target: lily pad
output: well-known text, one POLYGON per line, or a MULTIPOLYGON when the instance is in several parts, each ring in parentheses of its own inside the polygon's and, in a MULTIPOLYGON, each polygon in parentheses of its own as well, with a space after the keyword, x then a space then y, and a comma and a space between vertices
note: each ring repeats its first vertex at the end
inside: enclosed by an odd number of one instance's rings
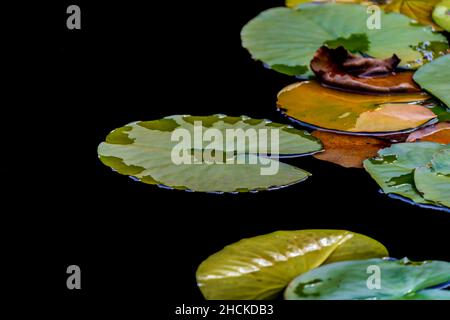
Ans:
POLYGON ((409 135, 406 141, 407 142, 423 141, 434 142, 444 144, 450 144, 450 122, 441 122, 424 128, 414 132, 409 135))
POLYGON ((347 168, 363 168, 363 161, 369 158, 376 156, 379 149, 387 147, 391 144, 384 140, 378 139, 373 137, 345 135, 322 131, 315 131, 311 134, 321 140, 324 146, 324 152, 318 153, 313 155, 315 158, 334 163, 347 168))
POLYGON ((297 156, 319 152, 322 148, 321 142, 304 131, 298 130, 286 125, 279 124, 264 120, 245 117, 228 117, 219 115, 199 117, 177 115, 158 120, 132 123, 115 130, 108 135, 105 141, 98 146, 98 153, 102 162, 122 174, 131 176, 144 183, 160 185, 177 189, 206 192, 244 192, 279 188, 305 180, 310 174, 305 171, 278 161, 277 157, 297 156), (233 134, 227 139, 227 133, 233 134))
POLYGON ((364 167, 372 177, 380 186, 386 194, 395 194, 410 199, 416 203, 438 206, 442 206, 442 201, 441 203, 426 199, 418 189, 415 180, 415 170, 420 167, 426 166, 430 164, 434 156, 441 151, 450 148, 446 145, 429 142, 418 142, 414 143, 400 143, 379 151, 377 157, 364 161, 364 167))
POLYGON ((414 79, 421 87, 435 96, 443 102, 450 108, 450 92, 448 82, 450 78, 450 54, 444 56, 440 57, 432 62, 420 68, 414 75, 414 79))
POLYGON ((430 164, 417 168, 414 173, 414 179, 417 190, 419 191, 426 200, 431 201, 450 208, 450 145, 433 155, 430 164))
POLYGON ((323 266, 301 275, 291 282, 285 292, 285 298, 291 300, 450 300, 450 291, 432 288, 450 281, 450 262, 439 261, 412 262, 405 258, 401 260, 373 259, 358 261, 349 261, 339 262, 323 266))
POLYGON ((401 13, 407 16, 421 24, 426 25, 431 25, 437 30, 443 30, 439 26, 434 23, 432 16, 433 10, 436 4, 442 0, 393 0, 383 8, 387 12, 396 12, 401 13))
POLYGON ((242 240, 226 247, 222 250, 214 254, 201 263, 196 274, 198 286, 206 299, 215 300, 261 300, 275 298, 288 284, 296 276, 324 264, 347 260, 353 260, 387 256, 388 252, 382 244, 364 235, 342 230, 302 230, 298 231, 279 231, 269 234, 242 240))
POLYGON ((278 100, 277 104, 280 110, 294 121, 324 130, 331 130, 340 133, 345 133, 384 136, 399 132, 405 133, 413 131, 431 121, 435 121, 436 115, 428 108, 415 103, 427 100, 429 96, 423 93, 398 94, 394 95, 370 95, 340 91, 325 87, 314 81, 304 81, 285 87, 278 95, 278 100))
MULTIPOLYGON (((275 8, 265 11, 248 23, 241 32, 243 46, 248 49, 255 60, 260 60, 269 66, 308 67, 317 49, 326 43, 341 38, 347 39, 355 35, 367 34, 369 49, 363 53, 378 58, 386 58, 395 53, 401 60, 401 67, 417 67, 422 57, 421 53, 411 47, 423 42, 442 42, 448 47, 446 39, 443 35, 433 33, 431 27, 415 26, 411 25, 408 17, 397 13, 387 14, 380 12, 382 25, 381 29, 368 30, 367 25, 368 16, 366 7, 356 4, 348 4, 329 3, 321 5, 307 4, 300 5, 299 9, 275 8)), ((367 46, 366 42, 361 47, 367 46)))

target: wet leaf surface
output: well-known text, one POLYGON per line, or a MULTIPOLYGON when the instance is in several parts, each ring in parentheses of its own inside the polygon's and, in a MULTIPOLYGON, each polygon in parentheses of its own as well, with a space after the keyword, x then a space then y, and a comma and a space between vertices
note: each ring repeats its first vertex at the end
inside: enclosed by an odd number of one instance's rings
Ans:
POLYGON ((277 104, 281 111, 294 120, 319 128, 343 132, 364 133, 378 135, 388 135, 396 132, 412 130, 423 125, 437 117, 429 108, 411 102, 418 102, 427 100, 429 96, 423 93, 398 94, 394 95, 370 95, 346 92, 325 87, 314 81, 305 81, 285 87, 278 95, 278 100, 277 104))
POLYGON ((347 260, 364 259, 387 256, 388 252, 382 244, 366 236, 343 230, 301 230, 299 231, 279 231, 269 234, 241 240, 212 255, 202 262, 197 271, 197 282, 202 293, 206 299, 215 300, 262 300, 275 298, 288 284, 296 276, 324 264, 347 260))
POLYGON ((378 139, 373 137, 355 136, 345 135, 322 131, 315 131, 311 134, 321 140, 324 146, 324 151, 313 156, 318 159, 334 163, 347 168, 363 168, 363 161, 377 155, 378 150, 389 146, 391 144, 385 140, 378 139))
POLYGON ((105 142, 99 145, 98 152, 101 161, 121 174, 129 175, 142 182, 149 184, 155 184, 176 189, 206 192, 244 192, 273 189, 287 186, 304 180, 311 174, 300 169, 280 162, 276 158, 270 159, 265 156, 272 150, 271 157, 280 156, 296 156, 318 152, 322 149, 321 142, 306 132, 295 129, 289 126, 270 122, 271 121, 244 117, 229 117, 217 115, 206 117, 182 116, 173 116, 154 121, 136 122, 115 130, 108 135, 105 142), (226 139, 227 131, 236 129, 243 133, 254 133, 253 138, 243 135, 244 139, 226 139), (271 140, 273 131, 278 133, 279 150, 269 148, 278 141, 271 140), (173 138, 173 133, 178 129, 182 130, 177 138, 173 138), (173 161, 174 152, 183 162, 173 161), (204 138, 208 129, 213 129, 209 138, 204 138), (262 138, 259 134, 263 131, 267 134, 262 138), (264 146, 263 142, 267 144, 266 149, 260 149, 264 146), (200 125, 194 130, 195 122, 200 125), (188 145, 179 145, 186 141, 188 145))
POLYGON ((444 36, 432 32, 430 27, 419 27, 411 25, 408 17, 395 13, 389 14, 381 13, 382 28, 368 31, 367 26, 367 7, 356 4, 345 4, 329 3, 324 5, 304 4, 297 10, 286 8, 275 8, 264 11, 244 27, 241 33, 243 46, 248 49, 255 60, 259 60, 270 66, 280 65, 288 67, 308 67, 317 49, 326 43, 332 43, 339 39, 349 39, 358 35, 365 34, 369 42, 369 49, 365 53, 373 57, 383 59, 396 54, 401 60, 401 65, 407 67, 414 67, 421 64, 422 54, 411 47, 426 42, 442 42, 448 48, 447 42, 444 36))
POLYGON ((323 266, 301 275, 291 282, 285 293, 285 298, 289 300, 450 300, 450 291, 431 288, 450 281, 450 262, 439 261, 411 262, 407 258, 400 260, 376 259, 339 262, 323 266))

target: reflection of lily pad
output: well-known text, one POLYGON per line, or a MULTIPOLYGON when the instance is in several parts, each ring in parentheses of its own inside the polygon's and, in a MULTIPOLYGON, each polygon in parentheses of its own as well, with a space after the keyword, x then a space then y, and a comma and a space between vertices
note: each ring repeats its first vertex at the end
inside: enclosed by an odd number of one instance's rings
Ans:
POLYGON ((416 72, 414 76, 414 80, 424 89, 428 91, 435 96, 445 103, 450 108, 450 92, 449 88, 450 70, 450 54, 444 56, 440 57, 432 62, 422 67, 416 72))
POLYGON ((432 41, 447 43, 444 36, 432 32, 430 27, 419 27, 411 25, 408 17, 396 13, 388 14, 381 12, 382 29, 368 30, 367 25, 368 16, 365 7, 357 4, 330 4, 317 5, 305 4, 297 10, 286 8, 274 8, 263 12, 244 27, 241 34, 244 47, 248 49, 255 60, 259 60, 270 66, 278 65, 290 67, 308 67, 311 60, 316 50, 326 43, 340 38, 347 39, 354 35, 366 34, 369 41, 369 50, 363 52, 377 58, 386 58, 395 53, 402 60, 401 65, 405 67, 416 62, 422 58, 421 53, 411 47, 423 42, 432 41))
POLYGON ((387 256, 388 252, 379 242, 360 234, 339 230, 302 230, 300 231, 280 231, 269 234, 242 240, 228 246, 206 259, 199 267, 196 274, 199 287, 206 299, 219 300, 225 300, 270 299, 276 297, 287 285, 294 278, 299 275, 323 264, 347 260, 367 259, 387 256))
POLYGON ((442 202, 436 202, 423 197, 422 193, 418 190, 415 180, 415 171, 417 168, 429 165, 436 154, 450 147, 441 144, 428 142, 419 142, 415 143, 400 143, 379 151, 378 157, 367 160, 363 163, 365 168, 376 182, 377 182, 386 194, 396 194, 412 200, 416 203, 423 204, 427 204, 439 206, 443 204, 442 202))
POLYGON ((321 140, 324 146, 324 152, 315 154, 314 157, 321 160, 327 161, 349 168, 363 168, 363 161, 369 158, 376 156, 377 151, 390 145, 387 141, 379 139, 373 137, 345 135, 322 131, 315 131, 311 134, 321 140))
POLYGON ((163 185, 178 189, 208 192, 240 192, 270 189, 289 185, 306 179, 310 174, 302 170, 266 157, 271 150, 271 157, 284 156, 293 156, 317 152, 322 149, 321 143, 306 132, 294 129, 288 126, 274 123, 266 120, 260 120, 243 117, 229 117, 217 115, 207 117, 173 116, 159 120, 133 123, 113 131, 98 148, 98 153, 102 162, 122 174, 130 175, 145 183, 163 185), (226 139, 227 131, 232 129, 231 133, 241 133, 241 139, 226 139), (278 141, 271 139, 273 132, 278 134, 279 150, 269 148, 278 141), (184 164, 173 160, 174 151, 177 159, 183 158, 184 164), (174 139, 172 135, 177 129, 180 135, 174 139), (266 150, 262 149, 264 142, 268 142, 266 150), (183 141, 189 144, 184 146, 179 144, 183 141), (194 123, 200 124, 194 129, 194 123), (206 139, 207 132, 211 135, 206 139))
POLYGON ((281 111, 294 120, 319 128, 343 132, 360 133, 371 133, 375 135, 388 135, 394 132, 413 130, 437 117, 428 107, 408 103, 428 100, 428 95, 421 93, 390 95, 392 96, 369 95, 339 91, 324 87, 314 81, 305 81, 287 87, 278 94, 278 105, 281 111))
POLYGON ((410 300, 450 300, 450 291, 433 288, 450 281, 450 262, 439 261, 412 262, 406 259, 400 260, 374 259, 359 261, 349 261, 339 262, 323 266, 301 275, 291 282, 285 293, 285 298, 292 300, 410 300))

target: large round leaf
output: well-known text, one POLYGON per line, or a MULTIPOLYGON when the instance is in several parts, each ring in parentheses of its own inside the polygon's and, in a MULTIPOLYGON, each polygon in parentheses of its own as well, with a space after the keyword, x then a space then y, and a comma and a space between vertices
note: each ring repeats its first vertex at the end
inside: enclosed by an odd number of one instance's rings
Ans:
POLYGON ((317 49, 323 45, 329 43, 335 46, 342 44, 353 51, 360 51, 377 58, 386 58, 395 53, 402 60, 401 65, 407 67, 413 67, 419 64, 422 59, 422 54, 411 47, 426 42, 446 42, 445 36, 433 33, 430 27, 417 26, 411 25, 409 17, 395 13, 386 14, 381 11, 381 29, 369 30, 367 26, 368 15, 366 7, 355 4, 335 4, 331 3, 321 5, 307 4, 303 5, 297 10, 286 8, 274 8, 263 12, 244 27, 241 34, 243 46, 249 50, 255 60, 259 60, 279 71, 290 74, 289 68, 306 71, 317 49))
POLYGON ((387 256, 388 252, 379 242, 360 234, 339 230, 302 230, 300 231, 280 231, 269 234, 243 240, 228 246, 206 259, 199 267, 197 271, 197 282, 201 291, 206 299, 221 300, 235 299, 239 300, 254 299, 270 299, 276 297, 294 277, 319 266, 323 264, 347 260, 364 259, 387 256))
POLYGON ((348 261, 335 263, 323 266, 301 275, 291 282, 285 292, 285 298, 292 300, 409 300, 450 300, 450 291, 429 288, 443 284, 450 281, 450 263, 441 261, 412 262, 406 259, 400 260, 373 259, 361 261, 348 261))
POLYGON ((104 143, 99 144, 98 153, 102 162, 122 174, 132 176, 145 183, 161 185, 179 189, 207 192, 241 192, 277 188, 289 185, 306 179, 310 173, 278 161, 273 157, 294 156, 318 152, 323 148, 320 141, 307 133, 285 125, 273 123, 267 120, 260 120, 243 117, 229 117, 216 115, 207 117, 173 116, 153 121, 131 123, 110 133, 104 143), (226 139, 228 131, 242 134, 240 138, 226 139), (184 163, 173 160, 173 154, 176 150, 176 155, 186 156, 184 163), (172 139, 175 131, 189 135, 187 137, 172 139), (271 140, 273 131, 278 133, 279 141, 271 140), (279 145, 279 150, 269 148, 276 143, 279 145), (268 145, 265 152, 260 152, 264 144, 268 145), (271 159, 267 158, 267 151, 271 151, 271 159), (208 131, 211 136, 205 141, 208 131), (188 144, 180 147, 181 141, 188 144), (266 136, 260 135, 265 132, 266 136))
POLYGON ((450 108, 450 91, 449 87, 450 71, 450 54, 448 54, 435 60, 432 62, 422 67, 416 72, 414 76, 414 80, 424 89, 428 91, 435 96, 445 103, 450 108))
POLYGON ((438 203, 424 198, 417 188, 415 180, 415 169, 428 165, 436 154, 441 151, 448 148, 448 146, 436 143, 428 142, 418 142, 416 143, 404 143, 396 144, 388 148, 378 151, 378 157, 366 160, 364 163, 365 168, 376 182, 377 182, 386 194, 396 194, 410 199, 419 204, 429 204, 439 206, 443 203, 438 203))
POLYGON ((388 95, 371 95, 346 92, 325 87, 314 81, 304 81, 285 87, 278 95, 278 108, 293 120, 322 129, 359 134, 390 135, 394 132, 405 131, 411 131, 437 117, 429 108, 416 104, 409 103, 423 101, 429 98, 427 94, 419 93, 388 95))

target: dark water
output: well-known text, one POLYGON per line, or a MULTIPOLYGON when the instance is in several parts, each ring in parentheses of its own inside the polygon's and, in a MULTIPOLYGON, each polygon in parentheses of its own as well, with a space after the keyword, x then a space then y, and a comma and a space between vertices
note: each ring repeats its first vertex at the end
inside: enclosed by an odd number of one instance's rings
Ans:
POLYGON ((282 1, 245 1, 215 3, 203 1, 172 4, 124 5, 98 5, 84 3, 86 28, 76 35, 61 29, 61 40, 49 69, 54 75, 48 88, 54 98, 52 111, 42 110, 43 123, 59 132, 45 148, 49 155, 44 159, 46 177, 55 181, 44 189, 36 188, 36 200, 46 212, 29 220, 40 225, 39 254, 48 271, 47 286, 70 296, 65 290, 65 269, 69 264, 78 263, 84 272, 84 290, 80 295, 90 298, 121 295, 145 297, 156 291, 161 298, 170 297, 181 301, 200 300, 201 296, 195 285, 195 269, 201 261, 224 246, 240 239, 280 230, 315 228, 344 229, 365 234, 381 241, 395 258, 407 257, 413 260, 438 259, 450 261, 449 242, 450 214, 421 208, 381 195, 378 186, 364 170, 344 168, 309 157, 284 160, 314 174, 307 181, 282 190, 254 194, 224 195, 205 194, 166 190, 136 182, 113 172, 97 160, 96 148, 110 130, 136 120, 151 120, 174 114, 206 115, 220 113, 235 116, 244 115, 288 123, 276 110, 275 102, 277 91, 296 80, 269 70, 253 60, 241 46, 239 32, 244 24, 265 8, 282 5, 282 1))

